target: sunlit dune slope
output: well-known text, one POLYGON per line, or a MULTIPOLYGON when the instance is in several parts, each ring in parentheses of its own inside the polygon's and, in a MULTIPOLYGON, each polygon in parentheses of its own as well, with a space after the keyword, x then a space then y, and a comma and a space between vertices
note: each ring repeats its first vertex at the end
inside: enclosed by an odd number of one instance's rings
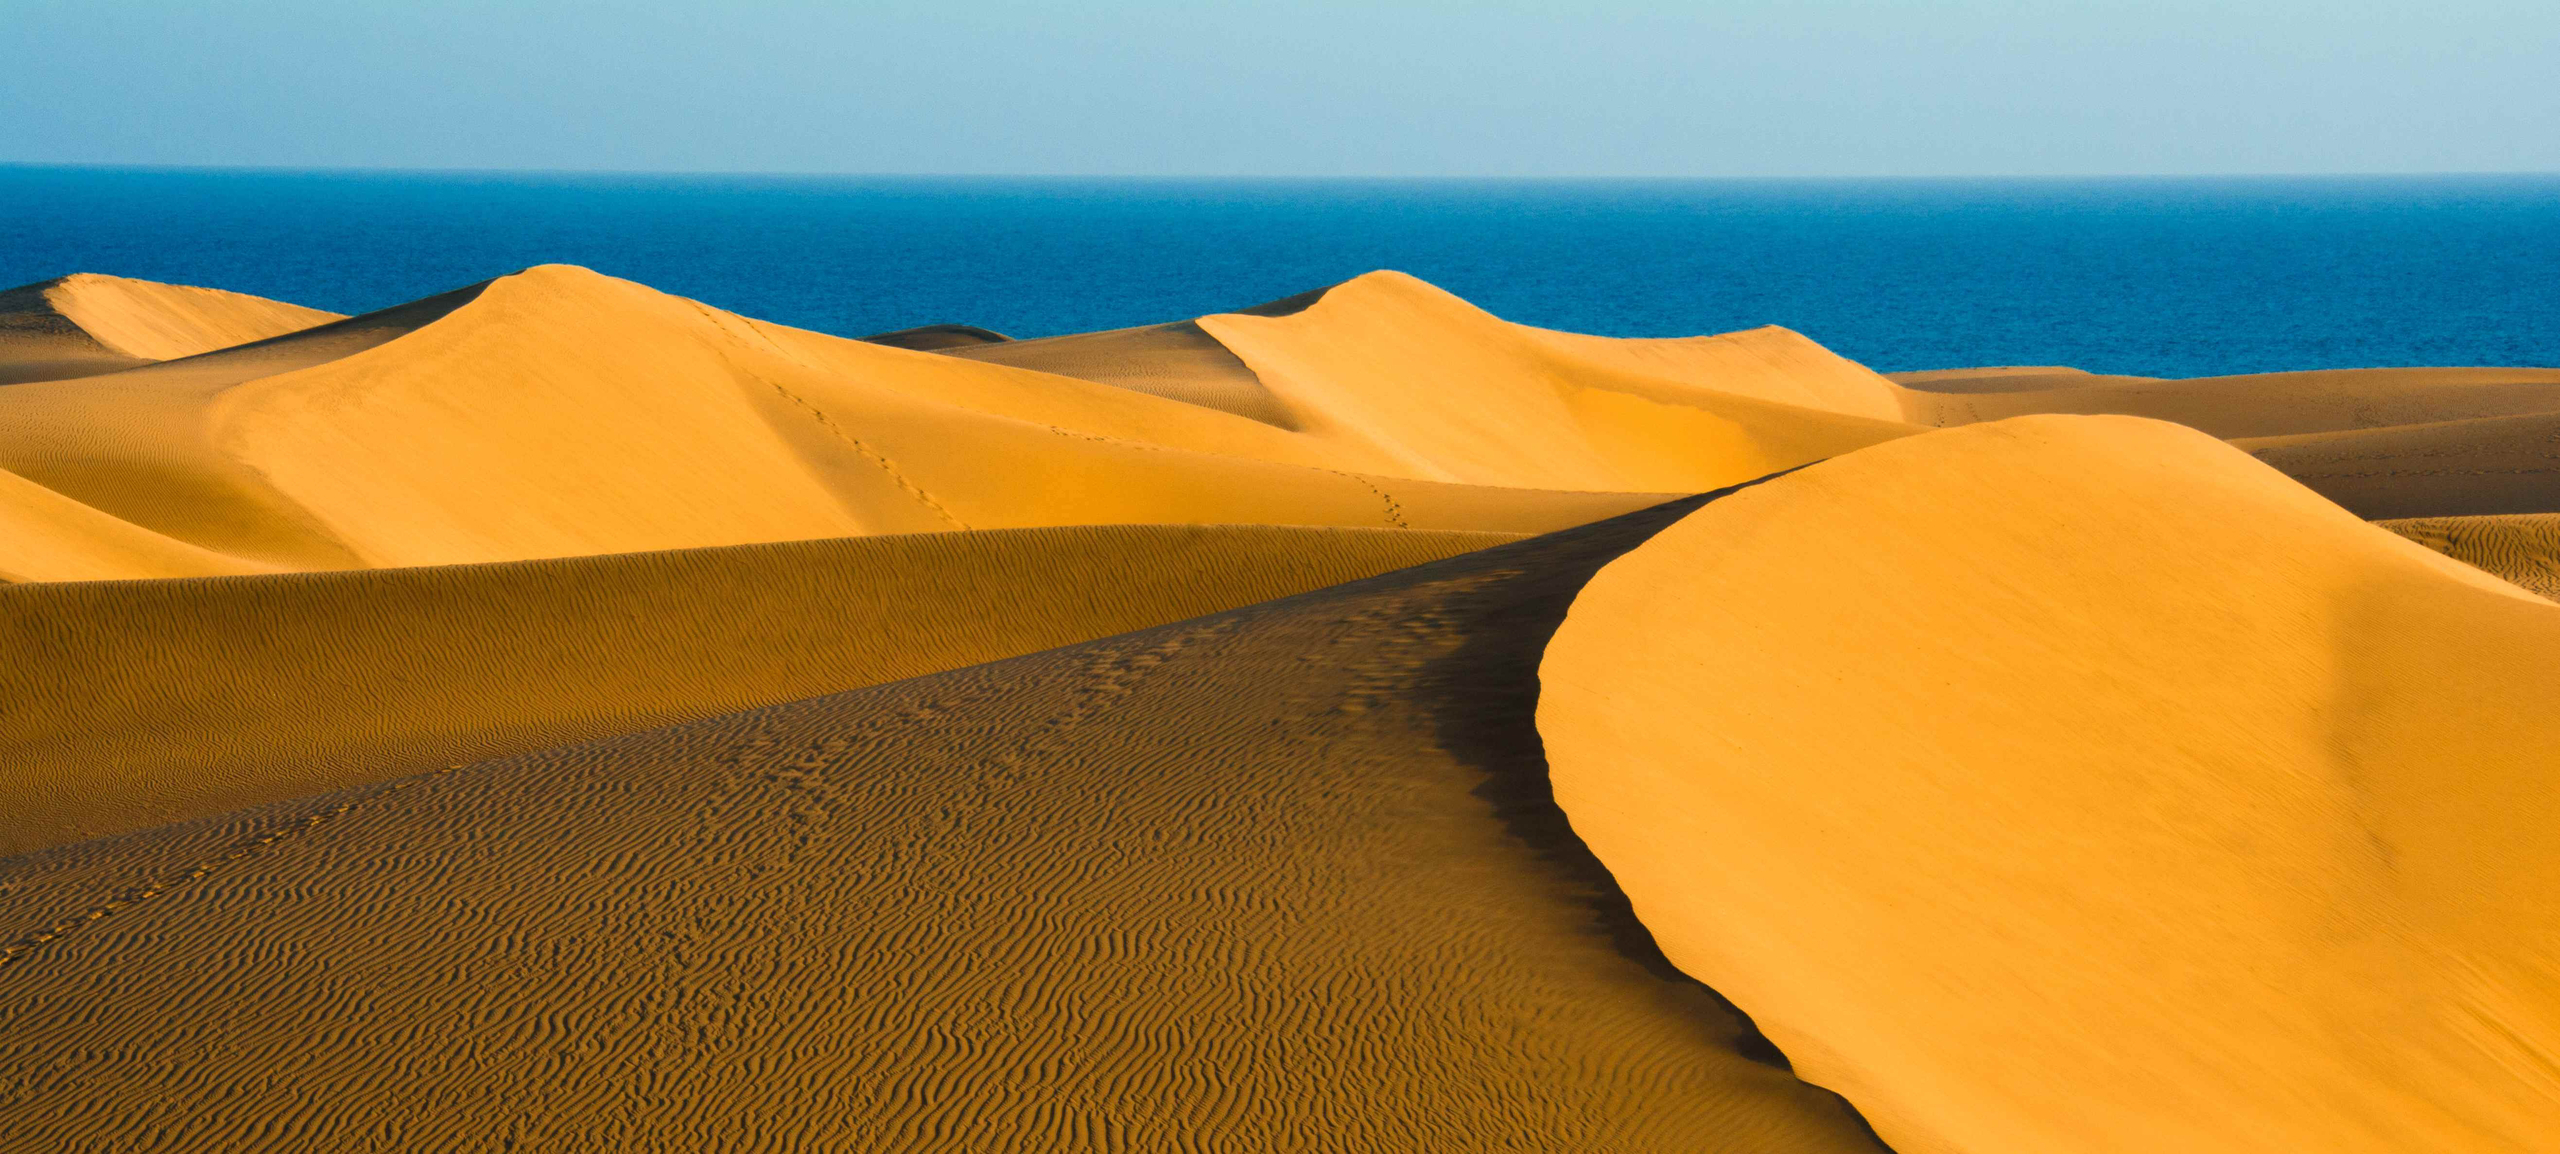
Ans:
POLYGON ((1249 526, 1108 526, 851 539, 485 565, 174 581, 0 586, 0 701, 0 856, 403 774, 977 664, 1301 592, 1512 539, 1504 535, 1249 526))
POLYGON ((1913 386, 1903 394, 1910 419, 1928 425, 1949 426, 2037 413, 2121 414, 2173 421, 2225 438, 2272 437, 2523 414, 2560 413, 2560 369, 2500 368, 2412 368, 2308 371, 2191 379, 2089 376, 2061 370, 1980 370, 1898 375, 1896 379, 1913 386))
POLYGON ((0 384, 93 375, 257 341, 338 319, 337 314, 234 292, 83 273, 0 291, 0 384))
POLYGON ((1332 287, 1298 309, 1202 316, 1196 326, 1240 361, 1303 435, 1371 453, 1376 471, 1473 483, 1551 488, 1697 492, 1913 432, 1900 417, 1891 383, 1797 335, 1775 327, 1719 336, 1663 340, 1623 340, 1552 332, 1507 323, 1413 277, 1381 271, 1332 287))
MULTIPOLYGON (((0 469, 117 522, 104 544, 0 557, 0 571, 24 579, 100 578, 119 556, 158 549, 126 576, 465 563, 905 532, 1101 523, 1268 523, 1536 532, 1588 521, 1659 500, 1578 483, 1549 493, 1485 494, 1430 479, 1366 475, 1386 455, 1126 388, 771 326, 583 270, 548 266, 403 307, 220 353, 110 375, 0 389, 0 469)), ((52 540, 102 535, 33 493, 5 508, 52 540)))
POLYGON ((1587 574, 1693 502, 1284 600, 1005 662, 0 862, 0 1130, 65 1146, 664 1149, 1876 1151, 1854 1114, 1786 1073, 1715 995, 1667 967, 1552 807, 1530 717, 1537 653, 1587 574))
POLYGON ((2377 429, 2244 440, 2236 443, 2256 457, 2358 514, 2373 519, 2560 512, 2560 413, 2445 421, 2377 429))
POLYGON ((2419 518, 2379 522, 2384 528, 2541 595, 2560 601, 2560 514, 2527 514, 2523 515, 2419 518))
POLYGON ((1709 505, 1605 569, 1582 593, 1543 659, 1538 717, 1561 807, 1680 967, 1734 998, 1812 1081, 1841 1091, 1899 1151, 2547 1150, 2560 1122, 2560 782, 2559 607, 2357 520, 2224 445, 2165 423, 2047 416, 1910 438, 1817 465, 1709 505))

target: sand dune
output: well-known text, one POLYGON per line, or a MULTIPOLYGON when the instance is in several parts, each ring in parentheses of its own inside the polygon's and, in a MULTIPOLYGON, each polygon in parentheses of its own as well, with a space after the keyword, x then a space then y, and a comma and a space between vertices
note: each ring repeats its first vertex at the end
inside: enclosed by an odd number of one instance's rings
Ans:
POLYGON ((2554 600, 2560 600, 2560 513, 2500 516, 2439 517, 2383 521, 2378 524, 2413 541, 2502 578, 2518 586, 2554 600))
POLYGON ((2357 514, 2372 519, 2560 512, 2560 413, 2457 420, 2375 429, 2238 441, 2240 447, 2357 514))
POLYGON ((1812 1080, 1843 1092, 1899 1151, 2422 1150, 2548 1149, 2560 1123, 2560 864, 2552 702, 2560 699, 2560 607, 2364 524, 2221 444, 2164 424, 2113 418, 2035 418, 1911 438, 1811 467, 1708 506, 1608 567, 1584 591, 1544 657, 1538 717, 1562 807, 1678 965, 1735 999, 1812 1080))
POLYGON ((83 273, 0 291, 0 384, 94 375, 189 356, 269 338, 338 319, 340 315, 240 293, 83 273))
POLYGON ((2560 414, 2560 369, 2425 368, 2310 371, 2191 379, 2122 377, 1907 374, 1899 379, 1930 378, 1904 393, 1909 418, 1924 425, 1949 426, 2037 413, 2119 414, 2175 421, 2222 438, 2260 438, 2527 414, 2560 414), (1995 382, 1999 389, 1949 387, 1995 382), (2055 387, 2011 388, 2026 382, 2055 387))
POLYGON ((854 539, 488 565, 173 581, 128 581, 0 587, 0 698, 13 703, 0 717, 0 856, 441 767, 972 665, 1301 592, 1509 540, 1509 535, 1243 526, 1109 526, 854 539))
POLYGON ((1148 367, 1082 378, 854 341, 766 324, 579 269, 547 266, 400 308, 182 362, 0 391, 0 468, 121 524, 71 517, 37 493, 9 509, 57 544, 0 563, 21 580, 142 576, 469 563, 891 533, 1076 524, 1216 522, 1544 532, 1911 432, 1910 426, 1814 405, 1883 408, 1887 382, 1776 329, 1694 341, 1620 342, 1510 327, 1416 281, 1380 274, 1329 290, 1300 313, 1269 309, 1202 319, 1265 384, 1148 390, 1148 367), (1348 359, 1377 333, 1403 334, 1397 358, 1348 359))
POLYGON ((944 323, 852 340, 770 324, 582 269, 547 265, 353 319, 222 292, 83 275, 0 293, 0 477, 0 1149, 1115 1149, 1880 1151, 1924 1152, 2545 1149, 2560 1130, 2560 796, 2550 777, 2560 682, 2560 370, 2368 370, 2168 381, 2027 365, 1881 376, 1785 329, 1631 341, 1525 327, 1394 272, 1194 320, 1030 340, 944 323))
POLYGON ((945 323, 921 326, 874 334, 860 338, 865 342, 907 349, 945 351, 987 344, 1009 342, 1012 338, 989 329, 970 325, 945 323))
POLYGON ((875 688, 0 862, 0 915, 14 930, 0 974, 0 1129, 68 1147, 289 1145, 296 1149, 663 1148, 1874 1151, 1855 1115, 1776 1066, 1717 997, 1665 967, 1550 805, 1529 719, 1537 651, 1586 574, 1678 513, 1673 508, 1134 635, 875 688))

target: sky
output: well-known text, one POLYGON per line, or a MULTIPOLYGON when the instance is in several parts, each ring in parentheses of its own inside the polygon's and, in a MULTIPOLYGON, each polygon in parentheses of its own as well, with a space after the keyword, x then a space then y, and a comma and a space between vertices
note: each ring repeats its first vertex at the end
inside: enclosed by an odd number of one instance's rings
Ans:
POLYGON ((0 162, 51 164, 964 174, 1572 177, 2075 175, 2245 173, 2542 172, 2560 170, 2560 4, 2549 0, 1904 0, 1761 0, 1676 4, 1534 0, 1044 3, 1016 0, 648 4, 617 0, 0 0, 0 162))

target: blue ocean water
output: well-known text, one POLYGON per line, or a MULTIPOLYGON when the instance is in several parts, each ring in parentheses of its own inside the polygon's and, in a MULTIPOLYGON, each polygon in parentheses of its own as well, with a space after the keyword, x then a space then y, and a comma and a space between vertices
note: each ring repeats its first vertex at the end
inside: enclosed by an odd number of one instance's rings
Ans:
POLYGON ((2436 364, 2560 365, 2560 176, 1829 181, 1345 181, 990 179, 223 171, 0 167, 0 286, 81 270, 225 287, 352 313, 381 307, 542 262, 578 263, 758 317, 848 335, 950 320, 1031 336, 1167 320, 1256 303, 1386 266, 1420 275, 1515 321, 1611 335, 1679 335, 1783 323, 1880 369, 2055 363, 2113 372, 2185 376, 2295 368, 2436 364))

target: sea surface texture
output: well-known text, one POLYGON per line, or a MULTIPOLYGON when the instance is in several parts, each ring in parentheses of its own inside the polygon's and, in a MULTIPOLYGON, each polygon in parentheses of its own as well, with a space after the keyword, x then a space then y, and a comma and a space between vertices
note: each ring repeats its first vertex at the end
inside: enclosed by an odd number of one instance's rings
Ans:
POLYGON ((1881 371, 1991 364, 2064 364, 2104 373, 2186 377, 2296 369, 2428 365, 2560 365, 2560 176, 1860 181, 1201 181, 248 172, 0 167, 0 286, 85 271, 225 288, 354 314, 540 263, 575 263, 758 317, 844 336, 953 321, 1027 337, 1149 323, 1226 310, 1387 267, 1410 272, 1519 322, 1611 336, 1668 336, 1785 324, 1881 371))

